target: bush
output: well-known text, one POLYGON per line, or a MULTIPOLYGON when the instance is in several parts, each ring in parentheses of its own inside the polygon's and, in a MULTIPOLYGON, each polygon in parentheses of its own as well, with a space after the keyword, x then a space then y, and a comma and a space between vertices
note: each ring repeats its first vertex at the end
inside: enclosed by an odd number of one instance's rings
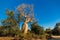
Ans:
POLYGON ((34 34, 40 35, 44 33, 44 31, 43 27, 39 26, 37 23, 33 23, 31 26, 31 32, 36 33, 34 34))

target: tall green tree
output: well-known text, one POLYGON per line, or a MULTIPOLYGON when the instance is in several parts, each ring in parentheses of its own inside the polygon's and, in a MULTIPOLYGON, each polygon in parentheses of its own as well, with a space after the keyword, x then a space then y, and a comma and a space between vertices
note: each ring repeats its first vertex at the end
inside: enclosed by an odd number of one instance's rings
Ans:
POLYGON ((2 23, 4 27, 4 29, 3 33, 5 33, 5 35, 12 35, 10 36, 15 35, 16 35, 16 34, 20 29, 18 26, 17 20, 14 18, 14 12, 9 10, 6 10, 7 19, 3 20, 2 23))
POLYGON ((9 26, 14 27, 12 26, 17 26, 17 22, 15 18, 14 17, 14 12, 9 10, 6 10, 6 15, 8 16, 7 19, 3 20, 2 22, 3 26, 9 26))

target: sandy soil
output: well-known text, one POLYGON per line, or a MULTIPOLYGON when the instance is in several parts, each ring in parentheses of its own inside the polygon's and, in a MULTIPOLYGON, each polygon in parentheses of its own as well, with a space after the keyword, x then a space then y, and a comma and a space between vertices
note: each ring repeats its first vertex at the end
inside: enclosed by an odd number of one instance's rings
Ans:
POLYGON ((0 37, 0 40, 11 40, 15 38, 12 37, 0 37))
POLYGON ((52 38, 60 38, 60 36, 52 36, 52 38))
MULTIPOLYGON (((14 40, 14 37, 0 37, 0 40, 14 40)), ((32 40, 46 40, 44 39, 33 39, 35 38, 31 39, 32 40)), ((24 40, 26 40, 25 38, 24 40)))

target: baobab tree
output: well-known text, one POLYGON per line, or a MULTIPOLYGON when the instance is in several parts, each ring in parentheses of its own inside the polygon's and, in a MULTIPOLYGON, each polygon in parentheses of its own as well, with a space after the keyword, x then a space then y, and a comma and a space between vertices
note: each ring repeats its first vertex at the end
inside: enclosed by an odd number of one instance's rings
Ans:
POLYGON ((18 5, 17 9, 19 13, 18 12, 19 17, 18 15, 19 19, 18 17, 19 21, 23 21, 24 22, 22 26, 22 31, 25 35, 28 31, 28 22, 32 22, 34 18, 33 7, 33 5, 28 5, 30 4, 26 5, 28 4, 23 4, 19 6, 18 5))

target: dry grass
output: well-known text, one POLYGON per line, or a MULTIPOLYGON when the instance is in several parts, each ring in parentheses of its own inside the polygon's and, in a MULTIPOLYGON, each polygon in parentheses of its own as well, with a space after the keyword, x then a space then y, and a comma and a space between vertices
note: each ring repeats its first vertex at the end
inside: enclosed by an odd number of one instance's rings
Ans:
POLYGON ((13 40, 15 38, 13 37, 0 37, 0 40, 13 40))
MULTIPOLYGON (((0 40, 14 40, 16 38, 12 37, 0 37, 0 40)), ((29 40, 47 40, 45 39, 39 39, 32 38, 32 39, 29 40)), ((25 40, 25 39, 24 38, 24 40, 25 40)))

